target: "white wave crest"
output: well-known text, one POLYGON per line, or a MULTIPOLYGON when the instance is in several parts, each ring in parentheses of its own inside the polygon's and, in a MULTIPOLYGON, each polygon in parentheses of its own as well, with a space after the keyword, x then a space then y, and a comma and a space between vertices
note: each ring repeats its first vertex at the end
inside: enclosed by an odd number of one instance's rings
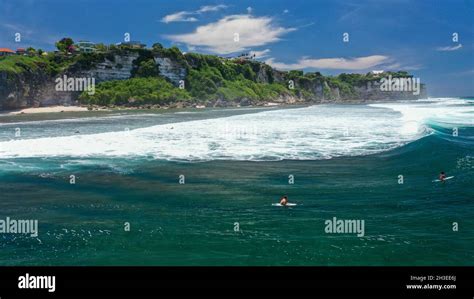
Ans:
POLYGON ((138 158, 142 157, 169 160, 237 160, 326 159, 339 156, 366 155, 395 148, 420 138, 428 134, 423 128, 418 110, 411 114, 413 104, 379 104, 367 106, 342 106, 322 105, 296 109, 277 110, 213 119, 199 120, 161 125, 121 132, 112 132, 99 134, 17 140, 0 142, 0 158, 33 157, 119 157, 138 158))

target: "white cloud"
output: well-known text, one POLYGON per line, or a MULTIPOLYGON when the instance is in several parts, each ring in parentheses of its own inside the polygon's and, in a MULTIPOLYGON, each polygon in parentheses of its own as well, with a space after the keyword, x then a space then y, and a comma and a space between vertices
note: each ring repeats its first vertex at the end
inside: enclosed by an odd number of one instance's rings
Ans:
POLYGON ((223 18, 213 23, 197 27, 195 31, 187 34, 171 35, 165 37, 171 40, 193 46, 201 47, 208 51, 220 54, 228 54, 246 50, 253 47, 257 47, 279 41, 281 36, 295 30, 294 28, 286 28, 275 25, 272 18, 268 17, 256 17, 249 15, 231 15, 223 18), (239 41, 233 41, 236 33, 239 35, 239 41))
POLYGON ((295 69, 315 68, 318 69, 330 69, 353 70, 363 70, 367 69, 390 62, 391 59, 387 56, 379 55, 374 55, 370 56, 347 59, 345 58, 336 58, 314 59, 309 58, 305 57, 300 59, 297 63, 288 64, 277 62, 272 58, 267 60, 266 63, 278 69, 286 70, 295 69))
POLYGON ((384 69, 388 71, 405 71, 418 70, 422 68, 422 65, 418 64, 414 65, 403 65, 399 63, 396 63, 385 66, 384 65, 384 69))
POLYGON ((193 13, 183 11, 168 15, 164 17, 163 17, 161 21, 165 23, 176 22, 194 22, 198 20, 194 17, 193 17, 189 15, 193 13))
POLYGON ((215 6, 210 5, 206 6, 202 6, 197 12, 200 13, 208 12, 217 11, 221 9, 223 9, 227 7, 228 6, 224 5, 220 4, 222 5, 213 5, 215 6))
POLYGON ((19 32, 17 33, 32 34, 34 31, 32 29, 24 27, 24 26, 16 24, 12 24, 6 23, 4 24, 2 24, 2 26, 16 33, 19 32))
POLYGON ((248 14, 251 14, 253 10, 253 8, 249 6, 248 8, 247 6, 247 10, 248 14))
POLYGON ((225 8, 228 6, 220 4, 222 5, 212 5, 204 6, 200 7, 200 9, 196 11, 182 11, 167 15, 161 19, 161 22, 167 23, 176 22, 193 22, 198 21, 198 19, 192 15, 197 15, 208 12, 212 12, 220 10, 225 8))
POLYGON ((254 56, 255 54, 255 59, 259 59, 263 58, 268 57, 268 53, 270 52, 270 49, 264 49, 266 50, 258 51, 250 51, 249 54, 250 56, 254 56))
POLYGON ((311 22, 309 23, 298 27, 298 29, 299 29, 312 26, 316 23, 315 22, 311 22))
POLYGON ((439 47, 438 46, 437 51, 455 51, 461 48, 462 48, 462 44, 457 44, 459 45, 453 46, 439 47))
POLYGON ((286 9, 282 12, 285 14, 289 13, 289 11, 290 10, 286 9))

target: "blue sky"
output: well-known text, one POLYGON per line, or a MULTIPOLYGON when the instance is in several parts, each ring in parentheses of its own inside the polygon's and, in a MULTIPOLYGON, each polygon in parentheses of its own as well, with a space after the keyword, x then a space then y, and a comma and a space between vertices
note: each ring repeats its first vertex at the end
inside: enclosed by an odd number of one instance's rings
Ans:
POLYGON ((185 0, 162 1, 144 0, 82 0, 70 1, 48 0, 0 0, 0 47, 18 48, 31 46, 48 50, 54 49, 54 41, 66 36, 71 37, 75 40, 89 40, 94 42, 115 43, 123 41, 124 33, 130 33, 132 40, 138 40, 150 45, 157 41, 166 46, 178 45, 182 51, 190 51, 228 56, 234 56, 244 52, 254 52, 260 59, 279 69, 302 69, 306 71, 318 71, 327 75, 352 72, 365 73, 371 70, 408 70, 427 84, 429 94, 433 96, 453 96, 474 95, 474 0, 422 0, 332 1, 312 0, 207 1, 185 0), (21 42, 15 42, 15 33, 21 33, 21 42), (343 42, 343 33, 349 33, 349 42, 343 42), (458 42, 453 41, 453 33, 458 33, 458 42), (235 42, 235 33, 240 34, 235 42))

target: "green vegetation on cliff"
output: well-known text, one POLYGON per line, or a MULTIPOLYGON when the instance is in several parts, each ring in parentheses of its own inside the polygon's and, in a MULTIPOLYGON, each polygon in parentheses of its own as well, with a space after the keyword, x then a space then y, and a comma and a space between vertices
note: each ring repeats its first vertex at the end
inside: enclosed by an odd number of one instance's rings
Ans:
MULTIPOLYGON (((80 97, 81 102, 85 104, 106 105, 124 105, 139 106, 145 104, 157 104, 182 100, 192 100, 196 102, 221 100, 230 101, 262 101, 275 99, 279 97, 286 97, 297 96, 298 89, 290 90, 282 83, 262 83, 256 82, 257 74, 252 67, 250 62, 240 63, 210 55, 204 55, 192 53, 184 55, 176 48, 165 49, 155 45, 152 50, 138 50, 139 56, 133 63, 134 67, 131 72, 132 79, 100 83, 94 95, 83 93, 80 97), (186 69, 187 75, 184 81, 184 91, 168 82, 160 76, 158 67, 153 59, 154 55, 170 58, 186 69), (148 78, 144 80, 135 80, 138 78, 148 78), (151 83, 145 84, 147 80, 151 83)), ((272 75, 267 69, 267 77, 272 75)), ((261 63, 252 63, 257 66, 261 63)))
POLYGON ((106 59, 113 59, 114 56, 109 53, 82 53, 78 55, 68 55, 61 53, 51 53, 48 55, 31 55, 27 56, 21 55, 13 55, 4 57, 0 57, 0 72, 5 72, 12 75, 21 75, 29 72, 44 71, 47 75, 54 76, 62 72, 67 71, 73 72, 79 70, 86 70, 94 67, 96 63, 104 61, 106 59))
POLYGON ((297 70, 286 72, 277 71, 265 63, 243 58, 229 59, 216 56, 193 53, 183 54, 177 47, 165 48, 157 42, 149 49, 124 45, 96 45, 96 52, 88 53, 77 52, 71 39, 65 38, 56 44, 59 51, 47 54, 33 49, 27 50, 28 56, 14 55, 0 58, 0 73, 6 74, 7 80, 23 79, 15 82, 23 82, 33 74, 39 74, 53 82, 55 77, 65 74, 71 75, 96 71, 99 64, 110 69, 112 73, 124 71, 124 66, 115 60, 121 57, 134 57, 125 70, 130 72, 128 79, 123 80, 99 82, 93 95, 83 92, 78 98, 82 104, 107 106, 120 105, 137 106, 153 104, 161 105, 182 101, 188 103, 203 103, 221 101, 250 104, 266 101, 297 99, 301 101, 320 99, 334 100, 341 99, 355 99, 359 97, 358 91, 372 81, 377 81, 389 75, 393 77, 411 77, 407 72, 386 72, 382 74, 341 74, 337 76, 324 76, 318 72, 305 72, 297 70), (162 63, 165 64, 163 73, 160 68, 162 63))
POLYGON ((94 94, 90 95, 86 92, 82 93, 80 97, 81 101, 94 105, 109 106, 114 105, 137 106, 152 104, 167 104, 174 102, 188 100, 191 98, 187 91, 176 88, 170 83, 162 78, 156 77, 154 78, 134 78, 126 80, 122 80, 103 82, 97 86, 94 94))
POLYGON ((36 56, 28 57, 30 56, 11 55, 13 56, 0 57, 0 72, 4 72, 8 74, 20 74, 28 72, 32 73, 39 71, 44 71, 50 75, 54 75, 57 71, 57 66, 53 64, 50 60, 40 56, 36 56))
POLYGON ((257 83, 247 80, 227 81, 226 79, 221 87, 219 87, 216 93, 218 97, 226 100, 235 101, 240 99, 247 98, 251 100, 258 100, 262 101, 275 99, 281 96, 295 96, 294 91, 287 89, 284 85, 275 83, 271 84, 267 84, 257 83))
POLYGON ((251 62, 242 63, 238 63, 231 60, 227 60, 214 56, 191 53, 185 55, 190 69, 187 79, 187 89, 194 98, 208 100, 223 99, 231 101, 235 101, 245 99, 257 101, 274 99, 280 96, 296 96, 295 90, 290 90, 282 83, 272 83, 272 81, 264 83, 257 82, 257 75, 251 65, 251 62))

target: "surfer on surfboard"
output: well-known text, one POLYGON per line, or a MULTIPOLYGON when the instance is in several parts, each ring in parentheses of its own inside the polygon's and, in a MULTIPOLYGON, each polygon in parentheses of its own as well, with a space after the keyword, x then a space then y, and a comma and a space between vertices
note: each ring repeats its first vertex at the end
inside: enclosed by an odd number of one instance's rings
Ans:
POLYGON ((433 180, 433 182, 440 182, 445 183, 446 181, 451 179, 455 177, 453 176, 448 176, 444 173, 446 172, 440 172, 438 179, 433 180))
POLYGON ((442 171, 441 173, 440 171, 439 177, 439 181, 444 182, 446 178, 446 175, 444 171, 442 171))
POLYGON ((286 206, 288 203, 288 198, 287 196, 283 196, 280 200, 280 204, 283 206, 286 206))

